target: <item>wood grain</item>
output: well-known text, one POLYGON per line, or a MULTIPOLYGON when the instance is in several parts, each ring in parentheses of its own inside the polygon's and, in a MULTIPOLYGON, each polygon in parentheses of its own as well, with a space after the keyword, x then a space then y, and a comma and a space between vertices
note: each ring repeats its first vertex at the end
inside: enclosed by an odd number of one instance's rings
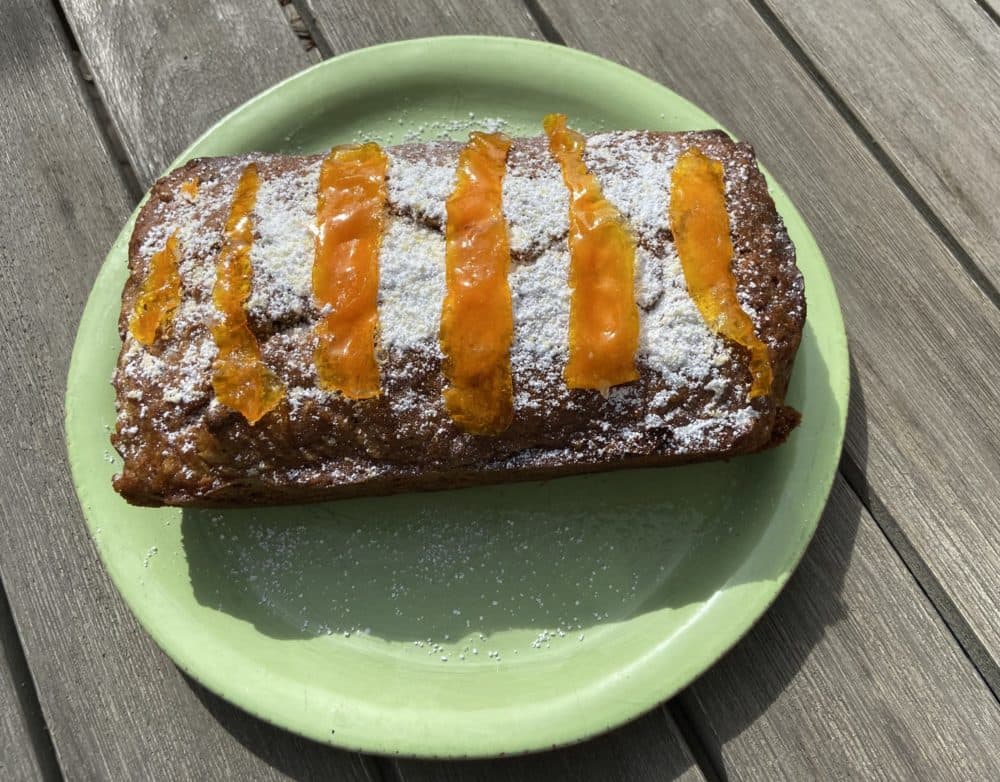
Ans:
POLYGON ((405 782, 526 782, 560 780, 599 780, 603 782, 633 782, 645 780, 696 782, 705 778, 684 745, 671 718, 659 709, 629 725, 581 745, 529 756, 488 761, 467 761, 448 763, 404 760, 396 761, 396 770, 405 782))
POLYGON ((537 27, 521 0, 504 0, 471 3, 458 0, 421 0, 415 3, 404 0, 385 0, 375 3, 360 3, 349 0, 302 0, 303 11, 313 28, 334 54, 389 41, 438 35, 475 34, 540 37, 537 27))
POLYGON ((995 597, 1000 591, 1000 419, 989 412, 1000 408, 996 357, 1000 351, 1000 314, 755 11, 737 0, 720 1, 709 8, 695 0, 666 4, 642 0, 614 7, 596 3, 584 8, 567 0, 544 0, 543 7, 568 42, 634 66, 692 99, 740 136, 753 142, 761 157, 802 211, 826 256, 838 288, 850 338, 854 369, 846 452, 860 486, 885 527, 896 525, 918 559, 910 564, 922 575, 922 584, 949 613, 948 620, 999 690, 996 661, 1000 658, 1000 618, 995 597))
POLYGON ((141 631, 105 575, 86 532, 66 465, 62 426, 64 385, 76 325, 99 263, 132 206, 89 109, 65 39, 49 4, 21 3, 6 12, 0 36, 0 175, 5 183, 4 222, 9 228, 0 234, 0 358, 5 380, 0 386, 5 448, 0 453, 0 515, 4 520, 4 544, 0 549, 0 571, 63 772, 71 779, 279 779, 289 775, 305 779, 369 779, 367 761, 290 736, 245 715, 192 686, 141 631))
POLYGON ((209 3, 193 0, 166 3, 126 0, 65 0, 62 4, 128 158, 143 188, 147 187, 183 149, 225 113, 276 82, 318 61, 319 53, 304 51, 276 0, 219 0, 209 3))
POLYGON ((59 771, 41 712, 36 699, 29 671, 21 649, 6 597, 0 593, 0 779, 16 782, 20 780, 59 779, 59 771))
POLYGON ((684 706, 715 753, 714 762, 730 780, 875 779, 995 779, 1000 773, 1000 707, 912 577, 900 567, 898 557, 845 482, 839 478, 816 537, 784 592, 750 635, 682 695, 684 706))
POLYGON ((878 144, 891 158, 996 287, 1000 287, 1000 259, 996 252, 996 239, 1000 232, 1000 184, 996 175, 1000 165, 1000 51, 1000 28, 974 0, 899 0, 874 4, 863 0, 806 0, 768 0, 768 5, 878 144))

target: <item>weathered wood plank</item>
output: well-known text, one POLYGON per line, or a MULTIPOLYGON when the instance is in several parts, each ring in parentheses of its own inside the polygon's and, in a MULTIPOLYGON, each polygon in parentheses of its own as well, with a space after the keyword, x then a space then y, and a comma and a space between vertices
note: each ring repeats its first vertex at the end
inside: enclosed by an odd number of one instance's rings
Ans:
POLYGON ((14 782, 18 780, 59 779, 59 771, 41 712, 34 694, 34 690, 5 595, 0 594, 0 778, 14 782))
POLYGON ((995 131, 1000 125, 1000 29, 974 0, 948 0, 871 3, 864 0, 837 0, 833 1, 767 0, 774 13, 873 137, 952 232, 996 288, 1000 286, 1000 259, 996 252, 996 238, 1000 233, 1000 184, 995 173, 1000 169, 1000 139, 995 131))
POLYGON ((239 712, 189 684, 139 628, 103 572, 88 537, 70 481, 63 444, 62 417, 65 378, 76 325, 97 267, 132 205, 89 110, 64 36, 48 3, 22 3, 7 11, 0 33, 0 177, 5 184, 3 208, 5 230, 0 235, 0 408, 4 413, 4 448, 0 454, 0 516, 4 521, 4 544, 0 549, 0 570, 62 768, 70 779, 278 779, 288 775, 301 778, 367 779, 366 768, 358 757, 299 740, 239 712))
POLYGON ((714 763, 732 780, 873 779, 877 778, 955 780, 996 778, 1000 772, 1000 706, 871 518, 841 478, 812 545, 782 595, 751 634, 682 696, 686 709, 716 752, 714 763))
POLYGON ((518 0, 501 0, 485 3, 469 3, 458 0, 423 0, 416 2, 401 0, 373 3, 360 3, 349 0, 304 0, 304 12, 329 47, 336 53, 394 40, 450 34, 484 34, 540 38, 538 29, 523 3, 518 0))
POLYGON ((921 560, 924 588, 944 595, 958 610, 948 618, 995 687, 1000 656, 1000 617, 994 596, 1000 592, 1000 419, 986 412, 1000 408, 995 358, 1000 350, 1000 313, 968 276, 959 263, 754 10, 734 0, 718 3, 711 11, 696 1, 661 4, 643 0, 614 7, 596 3, 585 9, 567 0, 544 0, 543 6, 567 41, 638 68, 693 99, 742 137, 750 140, 803 212, 825 253, 838 286, 852 346, 854 381, 846 450, 885 524, 897 524, 921 560))
POLYGON ((318 52, 303 50, 276 0, 221 0, 210 3, 194 0, 166 3, 130 1, 64 0, 63 7, 128 157, 143 188, 149 185, 185 147, 225 113, 270 85, 319 60, 318 52))
POLYGON ((397 761, 396 768, 402 778, 408 782, 530 782, 536 780, 599 780, 603 782, 643 782, 647 780, 677 780, 681 782, 696 782, 705 778, 687 750, 672 719, 660 709, 627 726, 581 745, 530 756, 487 761, 468 761, 448 763, 421 761, 397 761))

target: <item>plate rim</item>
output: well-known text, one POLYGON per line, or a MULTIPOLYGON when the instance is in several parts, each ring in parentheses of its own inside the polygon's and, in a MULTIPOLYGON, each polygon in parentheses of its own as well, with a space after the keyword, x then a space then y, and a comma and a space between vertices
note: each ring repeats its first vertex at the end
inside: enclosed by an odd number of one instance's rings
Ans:
MULTIPOLYGON (((429 752, 416 748, 400 751, 398 742, 377 737, 355 741, 287 719, 273 718, 245 688, 227 687, 226 677, 213 677, 192 664, 183 644, 174 644, 133 602, 129 592, 120 585, 106 548, 97 542, 95 525, 86 509, 78 475, 87 467, 79 462, 70 443, 70 388, 80 371, 82 329, 78 327, 68 371, 64 411, 64 431, 74 487, 88 531, 104 567, 126 605, 148 635, 181 671, 215 694, 265 722, 340 749, 400 757, 431 758, 485 758, 532 753, 580 743, 629 722, 656 708, 703 674, 740 641, 769 609, 802 559, 820 521, 838 472, 836 464, 814 495, 824 499, 815 517, 799 527, 803 534, 787 569, 768 582, 765 598, 741 617, 738 630, 707 654, 701 656, 691 672, 667 689, 650 688, 640 704, 634 699, 610 719, 588 719, 584 728, 541 735, 535 740, 506 743, 501 739, 466 751, 455 751, 454 744, 436 744, 429 752)), ((450 45, 504 45, 542 50, 570 60, 579 60, 664 91, 702 115, 712 116, 667 86, 617 62, 590 53, 543 41, 501 36, 458 35, 425 37, 379 44, 346 52, 319 62, 268 87, 224 115, 199 136, 169 164, 167 172, 191 159, 195 150, 227 124, 256 109, 272 95, 327 70, 335 70, 346 61, 373 57, 386 51, 450 45)), ((783 196, 789 206, 781 212, 787 224, 791 217, 800 223, 816 255, 823 285, 833 297, 831 311, 835 320, 827 325, 828 352, 843 371, 836 379, 835 398, 843 401, 835 423, 838 455, 842 450, 846 431, 851 370, 842 310, 827 262, 800 212, 771 174, 762 166, 771 189, 783 196)), ((79 323, 97 316, 91 313, 93 292, 122 244, 127 245, 134 219, 149 195, 147 190, 123 226, 102 263, 79 323)), ((711 118, 716 127, 726 128, 711 118)))

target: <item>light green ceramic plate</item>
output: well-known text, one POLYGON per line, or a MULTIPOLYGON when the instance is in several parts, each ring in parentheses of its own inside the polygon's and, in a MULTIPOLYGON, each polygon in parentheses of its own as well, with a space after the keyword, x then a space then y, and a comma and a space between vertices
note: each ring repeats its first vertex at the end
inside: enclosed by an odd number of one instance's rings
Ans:
MULTIPOLYGON (((775 597, 802 555, 824 507, 841 451, 848 394, 848 363, 844 330, 833 285, 817 246, 792 203, 772 180, 773 194, 798 250, 808 298, 808 322, 790 390, 790 403, 803 412, 803 424, 781 449, 724 463, 563 479, 544 483, 357 500, 309 506, 223 512, 138 509, 126 505, 110 488, 119 463, 107 440, 115 418, 110 378, 119 347, 116 326, 131 220, 115 243, 96 281, 80 326, 68 381, 66 430, 73 476, 89 526, 107 570, 143 626, 183 670, 218 694, 265 720, 323 742, 351 749, 422 756, 484 756, 541 749, 572 742, 630 720, 687 685, 742 636, 775 597)), ((312 68, 253 99, 212 128, 177 160, 255 150, 314 151, 367 135, 385 141, 468 132, 470 119, 505 118, 510 133, 536 135, 544 113, 563 110, 577 128, 693 129, 719 127, 711 117, 662 86, 608 61, 565 48, 520 40, 463 37, 409 41, 346 54, 312 68)))

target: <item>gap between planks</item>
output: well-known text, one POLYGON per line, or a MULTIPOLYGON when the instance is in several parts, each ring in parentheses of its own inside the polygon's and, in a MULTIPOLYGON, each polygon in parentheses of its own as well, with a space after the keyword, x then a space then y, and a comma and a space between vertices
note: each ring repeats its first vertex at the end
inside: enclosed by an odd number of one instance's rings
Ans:
POLYGON ((995 25, 1000 26, 1000 15, 994 7, 986 0, 974 0, 977 6, 986 13, 986 14, 995 25))
MULTIPOLYGON (((35 766, 33 773, 37 772, 43 780, 60 780, 64 778, 58 761, 57 754, 37 693, 36 685, 25 655, 3 581, 0 576, 0 647, 4 651, 0 663, 5 665, 15 689, 18 707, 24 719, 24 724, 35 766)), ((0 757, 0 767, 4 767, 5 759, 0 757)), ((29 771, 21 766, 21 771, 29 771)))
POLYGON ((68 45, 73 66, 81 86, 81 91, 87 100, 88 107, 94 117, 95 123, 100 129, 103 141, 117 165, 116 169, 127 192, 133 201, 138 203, 145 193, 135 170, 128 159, 123 141, 112 121, 104 101, 98 90, 95 80, 72 29, 60 0, 52 0, 52 5, 62 33, 68 45))
POLYGON ((681 737, 688 749, 698 769, 707 782, 725 782, 726 776, 713 760, 712 755, 709 751, 710 742, 704 737, 699 729, 697 721, 692 719, 679 694, 662 704, 662 708, 674 722, 681 737))
POLYGON ((920 556, 890 512, 871 490, 862 470, 845 450, 841 457, 839 471, 852 491, 873 518, 897 556, 901 560, 915 582, 939 615, 960 648, 996 700, 1000 703, 1000 669, 936 577, 920 556))
POLYGON ((323 34, 305 3, 300 0, 279 0, 293 31, 301 40, 302 36, 300 29, 304 31, 323 60, 329 59, 337 55, 332 46, 323 34), (288 9, 293 9, 293 13, 289 13, 288 9), (301 29, 297 24, 301 22, 301 29))
POLYGON ((330 47, 320 47, 317 33, 309 23, 306 17, 293 0, 279 0, 279 5, 289 25, 306 52, 316 49, 324 60, 333 55, 331 51, 327 51, 330 47))
POLYGON ((526 9, 547 41, 559 45, 566 46, 566 40, 558 30, 552 20, 539 3, 538 0, 523 0, 526 9))

